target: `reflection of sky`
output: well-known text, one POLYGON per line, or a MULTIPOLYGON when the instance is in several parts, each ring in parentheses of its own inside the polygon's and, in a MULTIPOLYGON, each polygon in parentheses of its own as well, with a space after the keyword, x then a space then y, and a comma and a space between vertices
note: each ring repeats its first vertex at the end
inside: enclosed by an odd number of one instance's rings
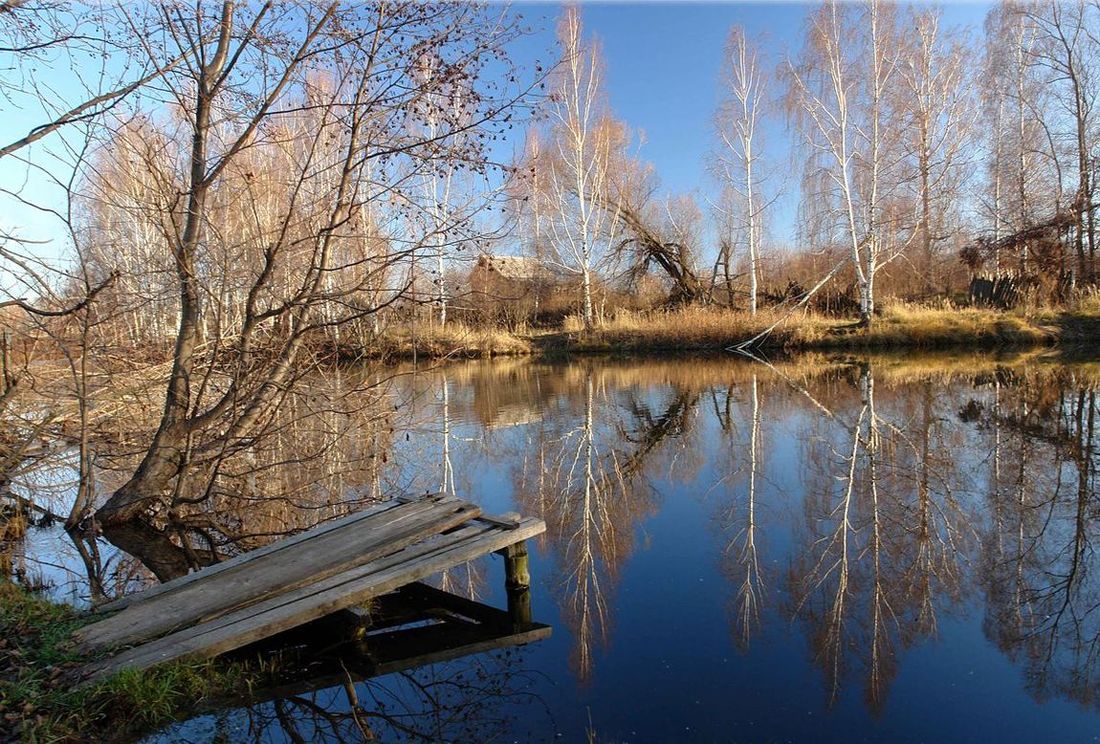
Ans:
MULTIPOLYGON (((76 449, 59 449, 49 453, 32 468, 15 479, 11 486, 14 493, 32 500, 62 519, 30 526, 20 546, 15 568, 25 573, 26 580, 44 589, 51 598, 81 607, 86 606, 90 600, 87 570, 81 553, 64 529, 63 520, 69 513, 76 495, 78 454, 76 449)), ((116 547, 103 539, 96 539, 97 554, 91 559, 99 561, 99 573, 110 581, 124 556, 116 547)))
MULTIPOLYGON (((938 635, 898 649, 897 675, 887 682, 885 703, 875 715, 866 703, 860 647, 844 649, 852 659, 832 708, 829 686, 812 652, 810 622, 790 619, 798 598, 788 595, 789 575, 807 554, 811 520, 804 504, 823 483, 813 477, 812 453, 830 452, 828 467, 835 468, 851 437, 844 425, 855 420, 860 402, 853 380, 843 376, 810 388, 837 415, 834 422, 769 372, 760 373, 761 457, 757 496, 758 546, 765 585, 761 627, 745 651, 739 650, 732 616, 736 588, 722 557, 737 526, 745 494, 745 446, 749 432, 749 387, 733 385, 732 436, 722 431, 715 410, 722 408, 727 386, 720 371, 704 379, 682 435, 659 444, 643 471, 645 502, 622 528, 634 531, 634 540, 613 581, 603 583, 610 612, 607 644, 594 644, 590 677, 580 681, 573 659, 577 641, 566 601, 563 545, 535 539, 531 564, 534 619, 554 626, 552 638, 523 649, 518 686, 538 699, 508 698, 497 705, 510 719, 505 740, 544 740, 551 727, 566 741, 584 740, 589 722, 601 741, 858 740, 923 741, 1016 740, 1083 740, 1100 726, 1100 716, 1057 696, 1039 703, 1025 688, 1024 659, 1014 661, 987 638, 985 596, 975 579, 957 605, 943 597, 937 607, 938 635)), ((554 432, 574 428, 584 416, 584 366, 538 366, 538 385, 527 376, 493 377, 491 364, 453 366, 449 387, 450 448, 458 495, 481 504, 486 512, 530 511, 531 498, 516 500, 525 457, 531 463, 540 426, 554 432), (539 415, 515 426, 489 427, 500 407, 514 412, 525 394, 539 415)), ((971 398, 988 405, 993 392, 957 376, 951 384, 896 381, 884 374, 875 384, 878 416, 909 431, 921 417, 920 403, 928 393, 954 465, 953 492, 980 533, 987 528, 986 474, 990 466, 989 432, 959 419, 958 412, 971 398)), ((412 402, 398 427, 388 480, 414 492, 434 489, 440 478, 443 416, 439 374, 399 379, 400 399, 412 402)), ((628 447, 622 433, 637 433, 624 402, 631 399, 656 417, 682 392, 657 371, 647 379, 644 365, 593 365, 601 448, 628 447)), ((184 729, 188 740, 207 742, 218 725, 237 732, 270 709, 219 713, 184 729)), ((501 559, 482 559, 481 601, 504 606, 501 559)), ((409 709, 416 706, 416 693, 395 675, 369 683, 409 709)), ((320 692, 339 711, 347 710, 341 689, 320 692)), ((1066 523, 1059 515, 1051 545, 1061 545, 1066 523)), ((744 380, 744 369, 729 365, 731 380, 744 380)), ((962 564, 961 573, 973 577, 979 566, 962 564)), ((273 725, 264 740, 282 740, 273 725)), ((898 608, 900 623, 911 617, 898 608)))
MULTIPOLYGON (((789 620, 793 598, 783 593, 805 521, 807 433, 820 425, 821 415, 800 396, 772 383, 762 386, 763 446, 757 498, 760 559, 766 580, 762 627, 744 654, 737 649, 731 621, 733 586, 718 564, 729 535, 718 516, 744 494, 743 447, 748 428, 745 386, 735 389, 735 438, 726 438, 704 396, 692 416, 686 440, 665 445, 684 452, 664 455, 647 482, 656 495, 657 513, 637 520, 635 546, 609 590, 609 644, 594 647, 591 678, 581 682, 570 662, 575 642, 562 603, 561 546, 546 545, 532 554, 534 617, 555 626, 553 638, 526 648, 524 667, 538 671, 530 688, 547 707, 565 741, 583 740, 590 724, 602 741, 855 740, 928 741, 1043 740, 1056 730, 1063 741, 1080 740, 1096 729, 1097 716, 1061 699, 1037 703, 1024 688, 1023 670, 989 642, 982 630, 983 600, 975 591, 954 608, 945 599, 937 612, 939 634, 899 651, 898 674, 889 684, 885 705, 877 715, 870 713, 859 674, 846 676, 837 702, 830 708, 827 684, 812 655, 805 624, 789 620), (700 465, 677 466, 691 457, 700 465)), ((478 417, 494 418, 494 411, 474 411, 476 394, 460 382, 451 381, 451 451, 459 495, 480 502, 489 513, 513 510, 517 463, 530 453, 531 431, 549 421, 568 429, 583 413, 579 387, 538 404, 555 415, 505 429, 483 429, 478 417)), ((975 428, 962 426, 954 415, 959 402, 973 396, 988 403, 989 391, 958 383, 933 389, 944 427, 964 437, 956 456, 962 489, 954 495, 969 508, 981 512, 989 454, 975 428)), ((404 479, 430 489, 442 431, 439 397, 421 397, 436 414, 419 417, 433 423, 400 438, 395 463, 409 463, 404 479)), ((878 385, 878 414, 891 422, 904 423, 922 389, 878 385)), ((659 383, 633 390, 637 400, 658 414, 674 389, 659 383)), ((510 738, 549 738, 541 716, 525 726, 523 712, 539 706, 520 707, 510 738)), ((494 558, 482 600, 503 606, 500 562, 494 558)), ((854 418, 858 400, 852 391, 836 411, 841 422, 854 418)), ((844 450, 845 430, 825 427, 836 451, 844 450)), ((619 388, 597 398, 608 414, 608 400, 622 400, 619 388)))

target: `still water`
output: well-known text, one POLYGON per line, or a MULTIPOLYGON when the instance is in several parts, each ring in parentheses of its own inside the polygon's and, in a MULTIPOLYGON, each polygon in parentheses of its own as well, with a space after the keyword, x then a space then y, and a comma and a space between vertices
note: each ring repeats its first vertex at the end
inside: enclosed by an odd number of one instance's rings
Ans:
MULTIPOLYGON (((533 618, 554 628, 545 640, 355 681, 351 647, 329 660, 344 674, 306 674, 206 711, 150 737, 148 741, 596 741, 600 742, 861 741, 1091 741, 1100 737, 1098 662, 1100 655, 1100 561, 1092 542, 1100 536, 1096 433, 1100 362, 1036 356, 1002 359, 967 357, 611 360, 470 362, 418 370, 373 370, 340 389, 373 379, 372 398, 325 420, 331 445, 304 465, 241 474, 241 483, 259 492, 276 480, 303 500, 367 500, 388 494, 451 491, 493 513, 517 512, 545 519, 548 531, 531 545, 533 618)), ((76 602, 88 597, 88 569, 32 532, 21 566, 76 602)), ((505 602, 501 559, 493 556, 435 581, 448 590, 501 608, 505 602)), ((96 565, 106 577, 95 591, 123 591, 149 579, 141 564, 100 542, 96 565)))

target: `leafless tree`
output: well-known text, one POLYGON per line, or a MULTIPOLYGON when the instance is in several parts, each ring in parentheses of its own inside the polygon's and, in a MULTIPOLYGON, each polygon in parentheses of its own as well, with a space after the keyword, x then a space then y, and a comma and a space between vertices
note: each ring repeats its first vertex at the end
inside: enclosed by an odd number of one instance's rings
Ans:
POLYGON ((183 63, 162 78, 169 103, 179 114, 172 139, 189 143, 164 179, 180 197, 145 206, 171 254, 179 317, 163 412, 154 440, 132 478, 117 490, 97 515, 101 522, 115 524, 134 519, 154 507, 176 509, 205 500, 217 477, 219 461, 261 434, 271 414, 299 378, 311 368, 308 351, 324 332, 370 315, 401 297, 409 282, 392 269, 424 248, 421 192, 425 171, 447 160, 481 172, 488 167, 484 145, 498 133, 520 94, 513 87, 495 87, 480 73, 490 61, 507 63, 502 46, 519 32, 507 11, 488 7, 402 3, 365 8, 303 5, 279 14, 271 3, 251 9, 228 3, 167 10, 146 47, 151 59, 183 57, 183 63), (425 104, 425 97, 460 80, 464 83, 464 105, 443 110, 425 104), (224 210, 246 215, 245 229, 234 236, 217 220, 224 210), (425 48, 440 56, 439 69, 426 79, 419 70, 425 48), (376 298, 380 278, 397 279, 379 302, 376 298))
POLYGON ((724 183, 738 195, 738 205, 730 205, 739 214, 733 219, 743 227, 749 262, 749 313, 756 314, 759 277, 759 257, 762 228, 762 214, 765 203, 759 184, 761 149, 758 129, 767 92, 767 79, 759 65, 757 48, 746 38, 744 28, 734 27, 730 32, 726 45, 722 78, 726 98, 718 113, 718 130, 724 149, 719 161, 720 174, 724 183))
POLYGON ((579 9, 575 6, 568 6, 559 22, 558 33, 563 59, 553 90, 551 144, 547 147, 548 166, 541 166, 546 176, 546 191, 536 194, 550 203, 544 211, 549 235, 549 258, 554 267, 580 277, 583 296, 582 316, 586 327, 591 328, 594 322, 593 287, 594 275, 614 241, 618 223, 615 211, 605 208, 609 187, 612 153, 621 143, 621 129, 610 117, 603 88, 603 66, 598 44, 584 41, 579 9))
POLYGON ((1026 11, 1028 22, 1034 27, 1035 43, 1030 49, 1031 61, 1047 71, 1047 82, 1059 90, 1057 101, 1069 119, 1077 177, 1076 189, 1071 207, 1076 217, 1074 242, 1077 254, 1079 278, 1095 283, 1095 233, 1093 168, 1091 139, 1094 135, 1094 107, 1098 90, 1095 26, 1097 9, 1083 0, 1065 3, 1051 2, 1028 7, 1026 11))
POLYGON ((910 13, 908 24, 916 31, 903 55, 900 68, 904 100, 899 107, 908 114, 907 135, 903 144, 910 176, 911 190, 916 193, 918 209, 916 240, 920 248, 920 259, 915 263, 929 293, 936 287, 942 245, 959 230, 958 206, 967 174, 967 152, 974 108, 969 91, 973 88, 966 73, 969 66, 963 41, 941 28, 939 11, 931 8, 910 13))
POLYGON ((891 231, 900 223, 885 207, 890 190, 896 186, 896 144, 901 128, 887 95, 898 78, 900 52, 894 7, 875 0, 857 5, 826 2, 812 17, 806 45, 798 62, 788 62, 789 104, 810 149, 808 167, 821 173, 828 187, 825 194, 804 194, 804 199, 820 199, 833 216, 833 225, 844 238, 859 290, 861 324, 870 325, 874 312, 874 290, 877 271, 900 254, 904 246, 891 231))

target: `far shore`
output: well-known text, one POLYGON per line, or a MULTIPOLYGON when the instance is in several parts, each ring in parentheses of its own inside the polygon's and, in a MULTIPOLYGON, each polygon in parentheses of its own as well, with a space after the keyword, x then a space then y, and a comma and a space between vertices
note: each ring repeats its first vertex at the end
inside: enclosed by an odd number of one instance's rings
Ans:
POLYGON ((867 329, 851 320, 805 313, 782 316, 771 310, 754 315, 718 308, 691 307, 642 313, 619 312, 615 317, 599 321, 587 331, 576 317, 569 317, 561 327, 507 329, 474 327, 455 322, 443 326, 403 326, 359 343, 344 343, 338 350, 341 360, 376 359, 403 361, 414 359, 479 358, 530 356, 566 356, 576 354, 654 354, 729 351, 756 338, 746 349, 771 352, 840 351, 1016 350, 1045 347, 1093 348, 1100 339, 1100 309, 1017 311, 1009 312, 969 308, 932 309, 897 304, 884 309, 867 329))

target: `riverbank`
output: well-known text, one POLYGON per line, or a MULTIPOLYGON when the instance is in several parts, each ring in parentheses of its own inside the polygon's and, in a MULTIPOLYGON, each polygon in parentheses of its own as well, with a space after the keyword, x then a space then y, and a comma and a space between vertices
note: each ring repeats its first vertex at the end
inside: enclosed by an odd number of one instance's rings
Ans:
POLYGON ((90 660, 73 651, 70 641, 73 631, 86 622, 86 618, 71 607, 49 601, 6 579, 0 579, 0 741, 55 742, 124 741, 177 720, 182 712, 193 710, 201 701, 236 690, 247 681, 243 667, 213 662, 175 663, 144 671, 127 670, 97 684, 77 688, 72 681, 76 670, 90 660))
POLYGON ((453 323, 445 327, 404 328, 390 331, 359 346, 350 345, 340 348, 341 359, 383 359, 392 360, 502 357, 547 354, 554 355, 601 353, 654 353, 725 350, 759 336, 753 347, 763 351, 830 351, 971 349, 992 350, 1084 345, 1100 340, 1100 307, 1060 311, 1009 312, 968 308, 936 309, 897 304, 885 308, 868 329, 849 321, 808 313, 785 317, 775 311, 765 310, 756 315, 717 308, 690 307, 666 311, 620 312, 586 331, 577 318, 568 318, 561 328, 512 332, 501 329, 476 329, 453 323))

